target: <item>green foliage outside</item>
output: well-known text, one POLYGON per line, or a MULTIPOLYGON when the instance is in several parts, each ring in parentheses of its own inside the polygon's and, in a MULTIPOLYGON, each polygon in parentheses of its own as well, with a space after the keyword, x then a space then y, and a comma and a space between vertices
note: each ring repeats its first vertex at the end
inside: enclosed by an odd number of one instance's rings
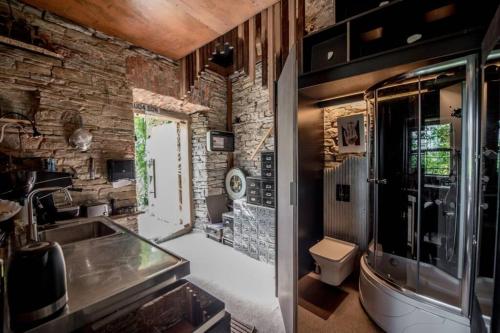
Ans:
MULTIPOLYGON (((421 143, 422 163, 425 175, 442 176, 449 176, 451 169, 451 124, 438 124, 434 125, 426 125, 421 132, 421 143)), ((415 171, 417 164, 418 138, 418 132, 414 130, 411 134, 411 145, 412 155, 410 158, 410 168, 415 171)))
POLYGON ((144 210, 144 208, 148 206, 148 191, 149 187, 148 174, 148 158, 146 149, 148 136, 148 129, 170 123, 171 121, 152 116, 135 116, 134 119, 135 141, 135 161, 136 183, 137 200, 139 209, 144 210))
POLYGON ((136 183, 137 198, 139 209, 142 209, 148 205, 148 171, 146 151, 147 129, 147 125, 145 117, 134 116, 135 140, 135 161, 136 183))

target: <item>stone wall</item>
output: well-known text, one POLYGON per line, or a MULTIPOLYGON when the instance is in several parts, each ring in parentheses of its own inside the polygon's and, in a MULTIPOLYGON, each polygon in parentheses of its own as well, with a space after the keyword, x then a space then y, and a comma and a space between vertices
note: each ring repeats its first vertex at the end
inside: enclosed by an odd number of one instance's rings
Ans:
MULTIPOLYGON (((115 199, 118 206, 127 206, 136 204, 135 185, 114 189, 106 179, 106 159, 130 159, 134 157, 133 88, 140 88, 159 94, 179 97, 179 67, 178 63, 99 32, 79 26, 51 14, 12 0, 11 4, 16 17, 23 17, 51 42, 57 52, 65 57, 60 59, 0 44, 0 89, 4 91, 24 91, 37 97, 38 110, 36 116, 37 127, 43 135, 43 139, 35 140, 23 135, 21 151, 17 131, 10 131, 5 141, 0 146, 0 152, 19 157, 56 158, 58 170, 74 170, 77 175, 73 185, 84 190, 74 195, 75 202, 80 203, 86 200, 98 200, 115 199), (68 138, 80 115, 83 119, 84 127, 90 130, 93 136, 92 148, 83 154, 68 145, 68 138), (94 179, 90 179, 88 169, 90 157, 94 159, 96 168, 94 179)), ((226 155, 218 153, 206 153, 205 134, 206 129, 225 129, 226 87, 225 79, 214 73, 208 73, 198 83, 188 101, 208 107, 206 111, 192 115, 193 127, 193 160, 194 164, 193 187, 201 192, 195 193, 195 209, 202 205, 205 194, 223 193, 223 175, 225 171, 226 155)), ((8 13, 7 0, 0 0, 0 13, 8 13)), ((206 220, 206 213, 197 212, 197 220, 206 220)))
POLYGON ((209 107, 211 111, 205 112, 198 112, 191 115, 192 145, 193 181, 193 197, 195 224, 195 228, 201 229, 204 223, 208 223, 208 214, 205 200, 206 196, 224 194, 224 180, 227 169, 227 153, 217 152, 207 152, 206 134, 208 130, 226 130, 227 96, 226 79, 215 73, 208 71, 201 77, 189 100, 195 100, 200 103, 209 107))
MULTIPOLYGON (((274 110, 270 109, 269 104, 269 95, 267 87, 262 87, 261 83, 262 69, 262 62, 256 63, 256 73, 255 82, 252 82, 248 76, 243 72, 239 72, 231 76, 232 83, 233 119, 233 128, 236 138, 234 157, 234 166, 242 168, 248 175, 255 176, 260 176, 260 152, 252 160, 251 157, 257 146, 270 127, 274 127, 274 110)), ((274 132, 266 140, 260 151, 265 150, 274 150, 274 132)))
MULTIPOLYGON (((337 119, 340 117, 358 114, 366 112, 366 102, 364 101, 357 102, 329 107, 323 109, 324 113, 324 155, 325 167, 332 167, 339 164, 349 155, 365 155, 363 154, 340 154, 338 150, 338 138, 337 119)), ((368 133, 365 129, 365 135, 368 133)), ((366 125, 366 117, 365 119, 365 127, 366 125)))
POLYGON ((305 0, 305 27, 306 33, 310 33, 321 29, 334 24, 335 22, 335 0, 305 0))

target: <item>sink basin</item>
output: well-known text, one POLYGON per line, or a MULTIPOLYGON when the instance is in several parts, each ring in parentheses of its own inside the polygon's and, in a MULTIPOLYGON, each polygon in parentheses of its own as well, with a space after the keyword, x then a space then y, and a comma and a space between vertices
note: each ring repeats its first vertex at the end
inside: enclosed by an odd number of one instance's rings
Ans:
POLYGON ((92 239, 94 239, 113 235, 119 232, 119 231, 100 221, 91 221, 91 222, 71 224, 45 230, 39 232, 39 240, 44 241, 53 241, 57 242, 61 245, 92 239))

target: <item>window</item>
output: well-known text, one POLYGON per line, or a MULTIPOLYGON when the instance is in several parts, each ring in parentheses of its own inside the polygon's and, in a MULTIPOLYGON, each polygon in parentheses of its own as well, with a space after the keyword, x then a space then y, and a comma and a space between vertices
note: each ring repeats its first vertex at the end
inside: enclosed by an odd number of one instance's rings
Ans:
MULTIPOLYGON (((421 156, 424 175, 429 176, 449 176, 451 171, 452 150, 451 147, 451 124, 432 124, 423 126, 421 133, 421 156)), ((417 167, 418 155, 418 131, 412 131, 410 134, 410 172, 415 172, 417 167)))

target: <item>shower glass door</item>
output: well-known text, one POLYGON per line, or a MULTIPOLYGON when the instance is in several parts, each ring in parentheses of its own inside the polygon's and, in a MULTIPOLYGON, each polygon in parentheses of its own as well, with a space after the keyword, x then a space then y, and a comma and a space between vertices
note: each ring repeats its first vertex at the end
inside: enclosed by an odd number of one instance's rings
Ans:
POLYGON ((462 117, 466 99, 466 65, 464 60, 418 71, 399 80, 385 83, 373 91, 371 102, 374 108, 373 130, 371 131, 370 168, 371 209, 370 217, 373 221, 373 241, 370 246, 368 260, 377 273, 397 286, 456 308, 462 308, 462 279, 464 275, 464 252, 465 232, 460 204, 463 136, 464 128, 462 117))
POLYGON ((418 82, 410 82, 395 86, 377 90, 375 98, 375 121, 374 158, 375 166, 373 170, 376 175, 373 179, 372 186, 375 191, 375 218, 377 222, 374 231, 375 237, 373 263, 376 270, 386 278, 402 287, 415 291, 417 275, 416 265, 409 265, 417 259, 418 244, 416 237, 416 230, 419 212, 418 205, 419 192, 416 161, 412 161, 411 146, 412 131, 418 128, 418 82))

